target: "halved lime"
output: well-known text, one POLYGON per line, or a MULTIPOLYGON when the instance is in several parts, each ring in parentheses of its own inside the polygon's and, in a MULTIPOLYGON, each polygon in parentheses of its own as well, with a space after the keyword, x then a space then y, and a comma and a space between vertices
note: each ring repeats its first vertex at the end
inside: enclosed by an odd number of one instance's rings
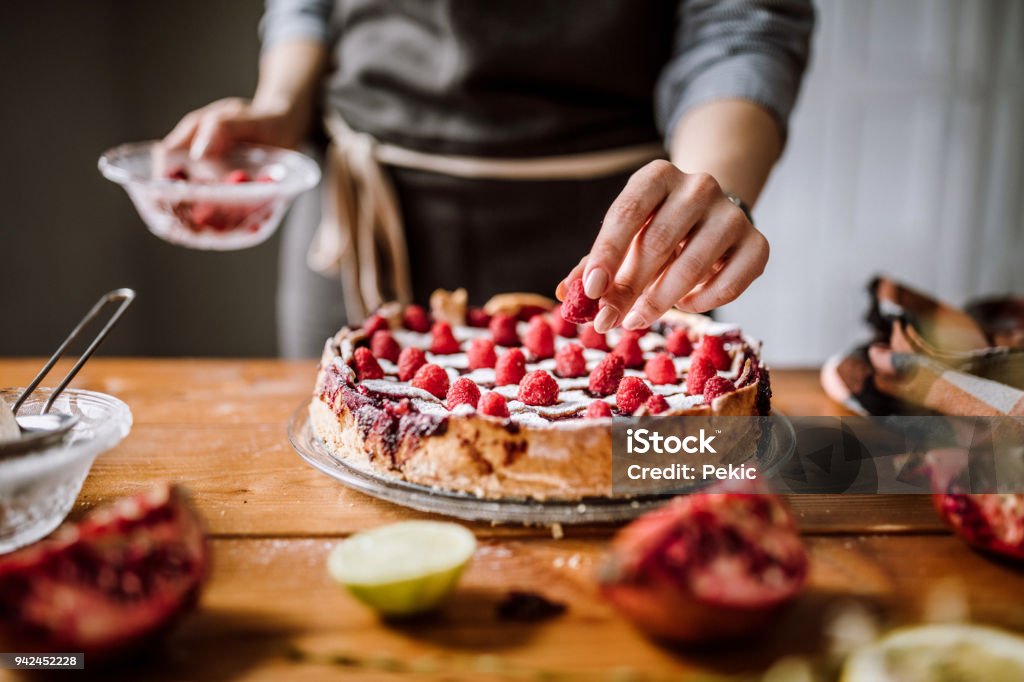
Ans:
POLYGON ((341 542, 328 556, 328 569, 331 576, 346 587, 356 598, 386 616, 406 616, 430 610, 439 605, 452 591, 476 548, 475 538, 469 530, 457 524, 431 521, 407 521, 393 524, 356 534, 341 542))
POLYGON ((1011 682, 1024 680, 1024 638, 993 627, 965 624, 932 624, 899 629, 879 640, 854 652, 845 663, 841 680, 845 682, 1011 682))

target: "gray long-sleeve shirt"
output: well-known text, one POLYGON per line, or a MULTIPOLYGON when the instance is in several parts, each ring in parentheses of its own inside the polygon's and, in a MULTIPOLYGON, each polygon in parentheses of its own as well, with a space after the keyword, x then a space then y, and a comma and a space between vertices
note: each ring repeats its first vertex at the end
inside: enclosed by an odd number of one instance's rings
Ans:
POLYGON ((784 134, 807 62, 814 15, 810 0, 349 0, 269 0, 261 26, 264 51, 289 40, 312 39, 332 46, 335 66, 326 83, 326 100, 356 129, 393 143, 430 152, 512 157, 569 153, 666 139, 684 113, 695 106, 714 99, 739 98, 758 102, 774 114, 784 134))

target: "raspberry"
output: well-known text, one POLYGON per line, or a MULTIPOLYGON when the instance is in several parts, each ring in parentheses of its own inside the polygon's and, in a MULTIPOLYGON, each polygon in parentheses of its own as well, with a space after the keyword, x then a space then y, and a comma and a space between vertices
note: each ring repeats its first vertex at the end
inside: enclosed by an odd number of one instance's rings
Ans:
POLYGON ((691 395, 699 395, 703 393, 705 383, 712 377, 717 376, 716 371, 711 361, 702 355, 695 355, 691 360, 690 366, 686 376, 686 392, 691 395))
POLYGON ((506 314, 500 313, 493 316, 488 325, 490 331, 496 344, 504 346, 516 346, 520 345, 520 341, 516 329, 517 320, 514 316, 506 314))
POLYGON ((371 339, 371 349, 375 357, 379 359, 385 359, 396 363, 401 353, 401 347, 389 331, 381 330, 374 333, 371 339))
POLYGON ((519 321, 527 322, 535 316, 548 312, 548 308, 536 305, 524 305, 519 308, 516 316, 519 321))
POLYGON ((560 304, 552 310, 550 315, 551 319, 551 325, 556 335, 567 338, 574 338, 577 334, 577 325, 564 319, 561 310, 560 304))
POLYGON ((238 184, 251 182, 252 178, 247 172, 241 169, 236 169, 229 172, 224 176, 223 181, 230 184, 238 184))
POLYGON ((693 349, 692 343, 686 329, 680 327, 672 330, 666 340, 666 349, 673 355, 679 357, 689 356, 693 349))
POLYGON ((525 358, 522 352, 517 348, 513 348, 508 350, 499 357, 495 366, 495 385, 500 386, 505 385, 518 384, 522 379, 526 373, 525 366, 525 358))
POLYGON ((586 364, 583 352, 583 347, 576 343, 571 343, 562 347, 557 353, 555 358, 556 362, 556 374, 561 377, 568 378, 581 377, 586 376, 586 364))
POLYGON ((382 379, 384 374, 382 369, 370 350, 364 347, 359 347, 354 351, 353 362, 358 381, 362 381, 370 379, 382 379))
POLYGON ((487 328, 491 318, 482 308, 470 307, 466 313, 467 326, 479 328, 487 328))
POLYGON ((736 390, 736 388, 732 381, 716 375, 708 379, 704 385, 703 393, 705 402, 710 405, 716 398, 736 390))
POLYGON ((390 326, 386 318, 375 314, 366 319, 363 324, 363 331, 367 337, 372 337, 375 332, 383 330, 390 330, 390 326))
POLYGON ((575 279, 568 287, 562 307, 562 314, 567 321, 575 323, 584 323, 592 321, 598 312, 598 301, 587 297, 585 293, 582 279, 575 279))
POLYGON ((585 414, 585 418, 592 419, 612 417, 611 409, 608 403, 602 400, 598 400, 590 404, 587 409, 585 414))
POLYGON ((596 395, 610 395, 616 392, 618 386, 624 375, 624 364, 622 358, 616 355, 609 354, 604 357, 590 373, 588 387, 590 392, 596 395))
POLYGON ((625 367, 630 368, 637 368, 642 367, 644 363, 642 351, 638 342, 638 338, 635 334, 625 333, 621 338, 612 352, 615 355, 622 357, 625 367))
POLYGON ((484 394, 480 399, 478 403, 478 411, 482 414, 495 417, 508 418, 509 414, 506 399, 501 395, 495 392, 491 391, 484 394))
POLYGON ((448 409, 452 410, 459 405, 466 404, 476 409, 481 396, 478 386, 471 380, 465 377, 461 377, 454 382, 447 393, 446 404, 448 409))
POLYGON ((399 381, 410 381, 421 367, 426 364, 426 357, 425 353, 422 349, 414 347, 406 347, 401 351, 398 361, 399 381))
POLYGON ((523 338, 523 344, 533 355, 535 359, 546 359, 554 356, 554 334, 550 326, 541 315, 536 315, 530 319, 528 326, 523 338))
POLYGON ((458 341, 455 338, 451 326, 445 322, 440 321, 433 324, 431 331, 432 340, 431 341, 430 352, 439 355, 444 355, 458 353, 460 349, 458 341))
POLYGON ((647 361, 644 367, 644 373, 648 380, 653 384, 658 385, 675 384, 678 379, 674 363, 670 355, 667 353, 662 352, 647 361))
POLYGON ((405 328, 415 332, 425 333, 430 330, 431 323, 427 311, 421 306, 415 304, 407 306, 403 314, 403 324, 405 328))
POLYGON ((520 401, 528 405, 540 406, 553 405, 558 401, 559 388, 555 379, 544 370, 536 370, 526 375, 521 382, 517 396, 520 401))
POLYGON ((592 324, 588 324, 579 330, 579 340, 585 348, 606 351, 610 350, 606 341, 605 335, 595 331, 592 324))
POLYGON ((412 386, 419 388, 428 392, 440 399, 444 400, 449 388, 449 379, 447 374, 443 368, 435 364, 430 364, 425 364, 417 370, 412 380, 412 386))
POLYGON ((624 414, 632 414, 651 397, 652 392, 649 386, 639 377, 630 376, 622 379, 618 386, 616 393, 616 405, 620 412, 624 414))
POLYGON ((470 370, 474 370, 484 368, 494 368, 497 360, 494 342, 489 338, 479 337, 472 340, 469 344, 467 350, 467 356, 470 370))
POLYGON ((646 401, 644 405, 649 414, 656 415, 664 412, 670 408, 664 396, 656 394, 654 394, 646 401))
POLYGON ((713 336, 705 335, 702 340, 700 346, 696 352, 710 360, 716 370, 728 370, 731 366, 731 360, 724 347, 724 338, 717 336, 713 336))

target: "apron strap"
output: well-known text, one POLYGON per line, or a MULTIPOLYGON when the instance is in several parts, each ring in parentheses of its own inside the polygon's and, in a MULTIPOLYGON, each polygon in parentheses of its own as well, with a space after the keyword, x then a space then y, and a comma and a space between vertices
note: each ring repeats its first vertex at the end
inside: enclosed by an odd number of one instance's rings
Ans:
POLYGON ((307 262, 310 268, 323 274, 340 277, 343 286, 346 310, 350 322, 360 321, 386 301, 395 300, 405 305, 412 301, 411 278, 402 218, 395 190, 383 166, 388 165, 471 179, 492 179, 518 181, 536 181, 599 178, 638 168, 645 163, 664 156, 664 149, 656 143, 559 156, 531 158, 495 158, 431 154, 378 142, 372 135, 352 130, 336 111, 331 110, 325 118, 325 126, 330 138, 322 200, 322 219, 310 247, 307 262))

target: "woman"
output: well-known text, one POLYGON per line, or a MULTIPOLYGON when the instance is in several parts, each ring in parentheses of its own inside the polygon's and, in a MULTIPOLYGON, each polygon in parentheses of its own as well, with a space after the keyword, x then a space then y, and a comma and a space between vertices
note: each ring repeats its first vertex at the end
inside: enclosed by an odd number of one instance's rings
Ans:
POLYGON ((189 147, 193 156, 216 155, 240 141, 293 147, 302 144, 322 116, 330 137, 323 222, 314 238, 318 208, 307 199, 293 210, 283 249, 278 321, 284 355, 312 355, 347 314, 354 322, 387 297, 423 301, 435 287, 465 287, 478 302, 500 291, 521 290, 563 293, 567 282, 582 276, 588 296, 602 299, 596 329, 643 327, 672 306, 701 312, 735 299, 765 269, 769 246, 748 215, 784 145, 785 128, 808 57, 813 11, 808 0, 557 1, 475 0, 270 0, 262 25, 263 48, 258 88, 252 100, 223 99, 185 116, 164 142, 171 148, 189 147), (344 286, 308 271, 305 255, 311 244, 310 261, 319 271, 340 273, 344 286))

